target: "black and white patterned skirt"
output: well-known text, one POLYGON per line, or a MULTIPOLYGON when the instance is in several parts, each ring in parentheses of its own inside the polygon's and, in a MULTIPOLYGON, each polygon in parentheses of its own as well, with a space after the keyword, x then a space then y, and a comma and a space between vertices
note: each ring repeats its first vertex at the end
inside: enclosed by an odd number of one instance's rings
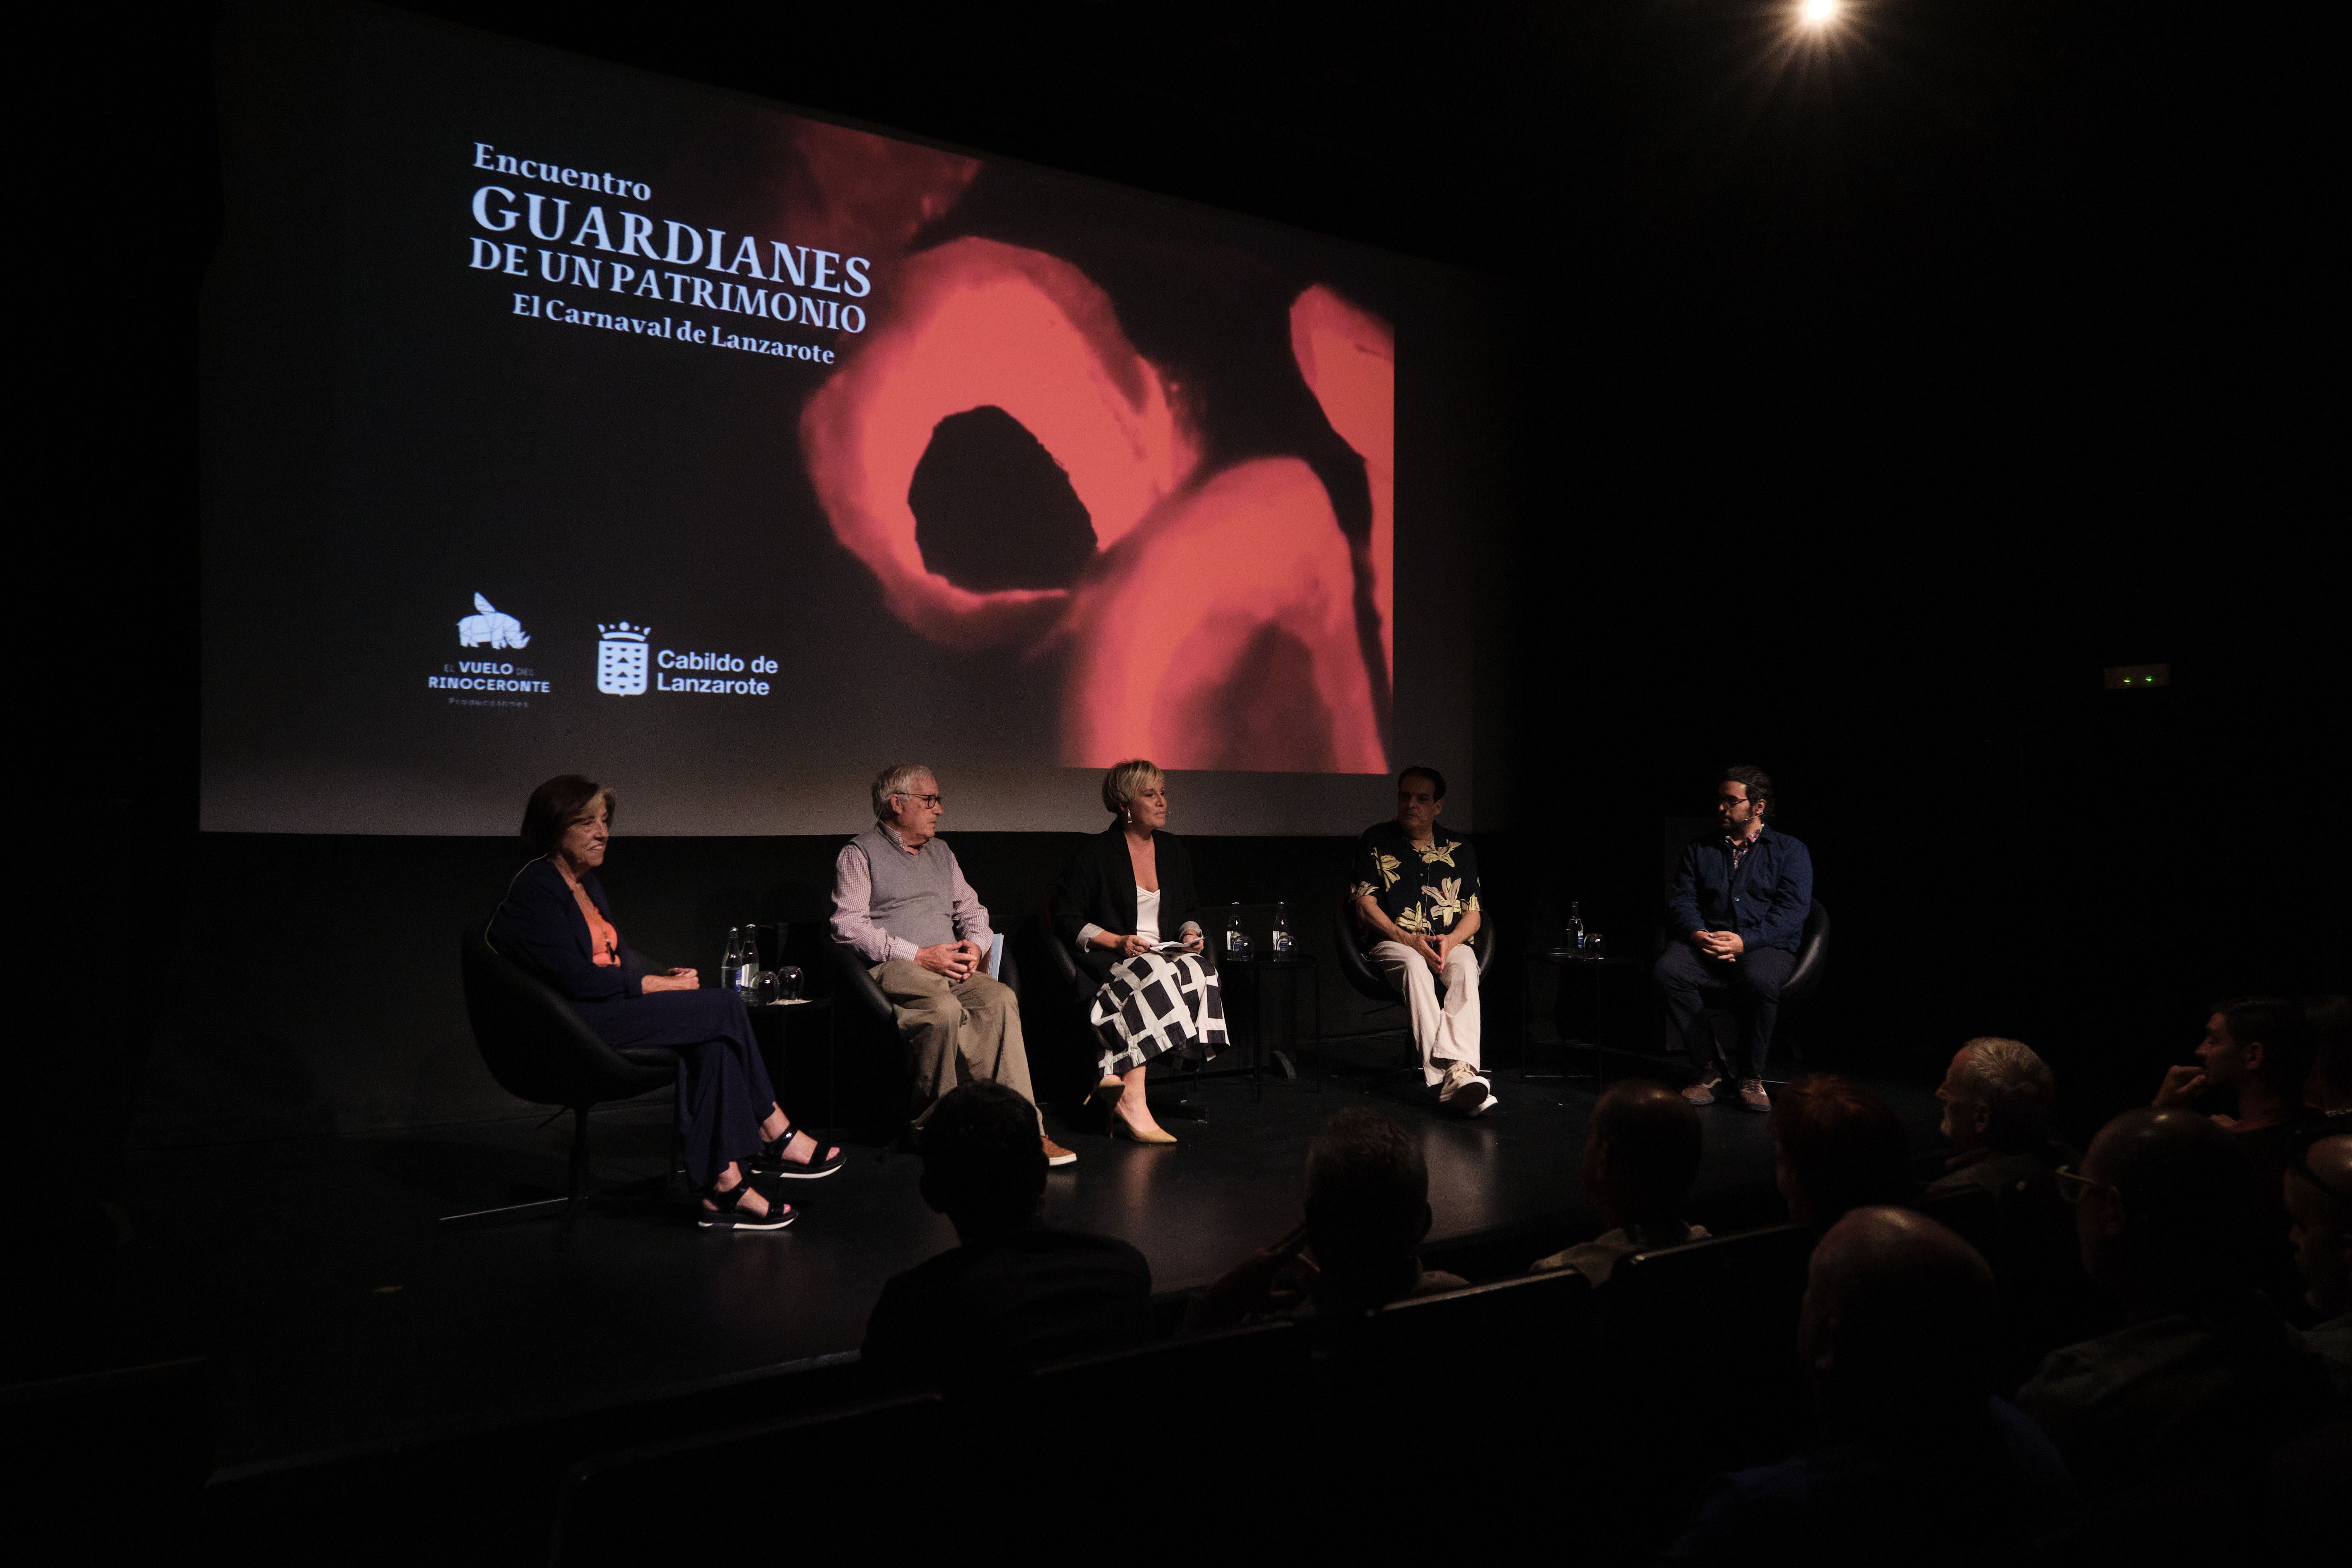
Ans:
POLYGON ((1214 1056, 1228 1041, 1219 977, 1195 954, 1167 955, 1146 952, 1120 961, 1097 994, 1090 1015, 1104 1040, 1102 1077, 1117 1077, 1171 1051, 1181 1051, 1203 1059, 1214 1056))

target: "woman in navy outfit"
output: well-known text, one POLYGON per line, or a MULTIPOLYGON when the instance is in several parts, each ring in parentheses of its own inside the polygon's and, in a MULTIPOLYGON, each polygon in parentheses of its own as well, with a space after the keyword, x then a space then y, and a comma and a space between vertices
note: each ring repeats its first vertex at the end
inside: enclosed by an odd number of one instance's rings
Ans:
POLYGON ((732 989, 700 990, 696 971, 686 967, 650 974, 619 937, 595 872, 605 858, 615 803, 613 795, 589 778, 563 774, 537 787, 527 806, 520 837, 535 858, 518 873, 493 918, 489 934, 494 948, 562 993, 589 1028, 614 1047, 664 1047, 678 1055, 677 1114, 688 1173, 701 1193, 698 1220, 705 1227, 780 1231, 795 1217, 790 1205, 767 1199, 744 1173, 811 1180, 840 1170, 845 1156, 793 1129, 775 1100, 741 1000, 732 989))

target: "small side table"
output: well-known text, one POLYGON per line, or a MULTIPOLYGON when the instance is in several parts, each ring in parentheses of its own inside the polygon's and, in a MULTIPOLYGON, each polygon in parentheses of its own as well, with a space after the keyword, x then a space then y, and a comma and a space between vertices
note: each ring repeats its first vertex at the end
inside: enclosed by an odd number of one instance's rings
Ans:
MULTIPOLYGON (((1319 1075, 1322 1054, 1318 969, 1314 953, 1297 951, 1288 958, 1255 957, 1242 961, 1221 953, 1216 961, 1222 982, 1229 982, 1246 973, 1250 977, 1249 1029, 1255 1097, 1263 1100, 1263 1066, 1270 1053, 1286 1079, 1296 1079, 1298 1072, 1289 1055, 1277 1047, 1269 1052, 1265 1044, 1264 1008, 1265 976, 1281 975, 1290 983, 1286 997, 1290 1038, 1297 1040, 1297 1010, 1300 975, 1307 976, 1319 1075)), ((1226 1013, 1229 1029, 1237 1025, 1243 1011, 1229 999, 1226 1013)))
POLYGON ((1628 957, 1590 958, 1569 947, 1532 949, 1528 955, 1530 994, 1528 1039, 1522 1050, 1521 1079, 1592 1079, 1597 1087, 1606 1086, 1606 1055, 1612 1047, 1600 1039, 1602 970, 1640 967, 1637 960, 1628 957), (1566 1038, 1549 1042, 1560 1050, 1578 1047, 1592 1051, 1595 1067, 1591 1074, 1536 1073, 1528 1069, 1528 1058, 1538 1020, 1549 1026, 1556 1011, 1559 989, 1564 974, 1573 974, 1588 984, 1593 1039, 1566 1038))
POLYGON ((746 1010, 781 1105, 783 1100, 785 1077, 779 1069, 784 1063, 784 1049, 793 1027, 808 1028, 816 1014, 824 1016, 825 1035, 825 1082, 828 1118, 822 1131, 828 1138, 837 1126, 837 1034, 833 997, 817 997, 765 1005, 746 1005, 746 1010))

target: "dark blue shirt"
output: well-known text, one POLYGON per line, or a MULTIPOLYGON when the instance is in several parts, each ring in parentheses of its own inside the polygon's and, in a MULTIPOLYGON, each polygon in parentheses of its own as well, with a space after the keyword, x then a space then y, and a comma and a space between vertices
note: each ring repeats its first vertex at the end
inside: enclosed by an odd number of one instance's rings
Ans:
POLYGON ((1669 903, 1674 937, 1684 938, 1699 930, 1736 931, 1747 946, 1779 948, 1796 952, 1812 899, 1812 871, 1809 852, 1801 841, 1766 826, 1733 872, 1730 847, 1719 834, 1695 839, 1685 849, 1669 903))

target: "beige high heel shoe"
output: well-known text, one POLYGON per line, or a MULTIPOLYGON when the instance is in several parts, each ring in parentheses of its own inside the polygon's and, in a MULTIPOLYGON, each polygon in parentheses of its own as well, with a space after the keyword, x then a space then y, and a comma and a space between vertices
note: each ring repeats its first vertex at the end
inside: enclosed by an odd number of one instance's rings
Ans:
POLYGON ((1178 1140, 1156 1127, 1150 1133, 1140 1131, 1128 1119, 1114 1112, 1108 1119, 1110 1135, 1115 1139, 1123 1136, 1135 1142, 1152 1145, 1174 1144, 1178 1140))

